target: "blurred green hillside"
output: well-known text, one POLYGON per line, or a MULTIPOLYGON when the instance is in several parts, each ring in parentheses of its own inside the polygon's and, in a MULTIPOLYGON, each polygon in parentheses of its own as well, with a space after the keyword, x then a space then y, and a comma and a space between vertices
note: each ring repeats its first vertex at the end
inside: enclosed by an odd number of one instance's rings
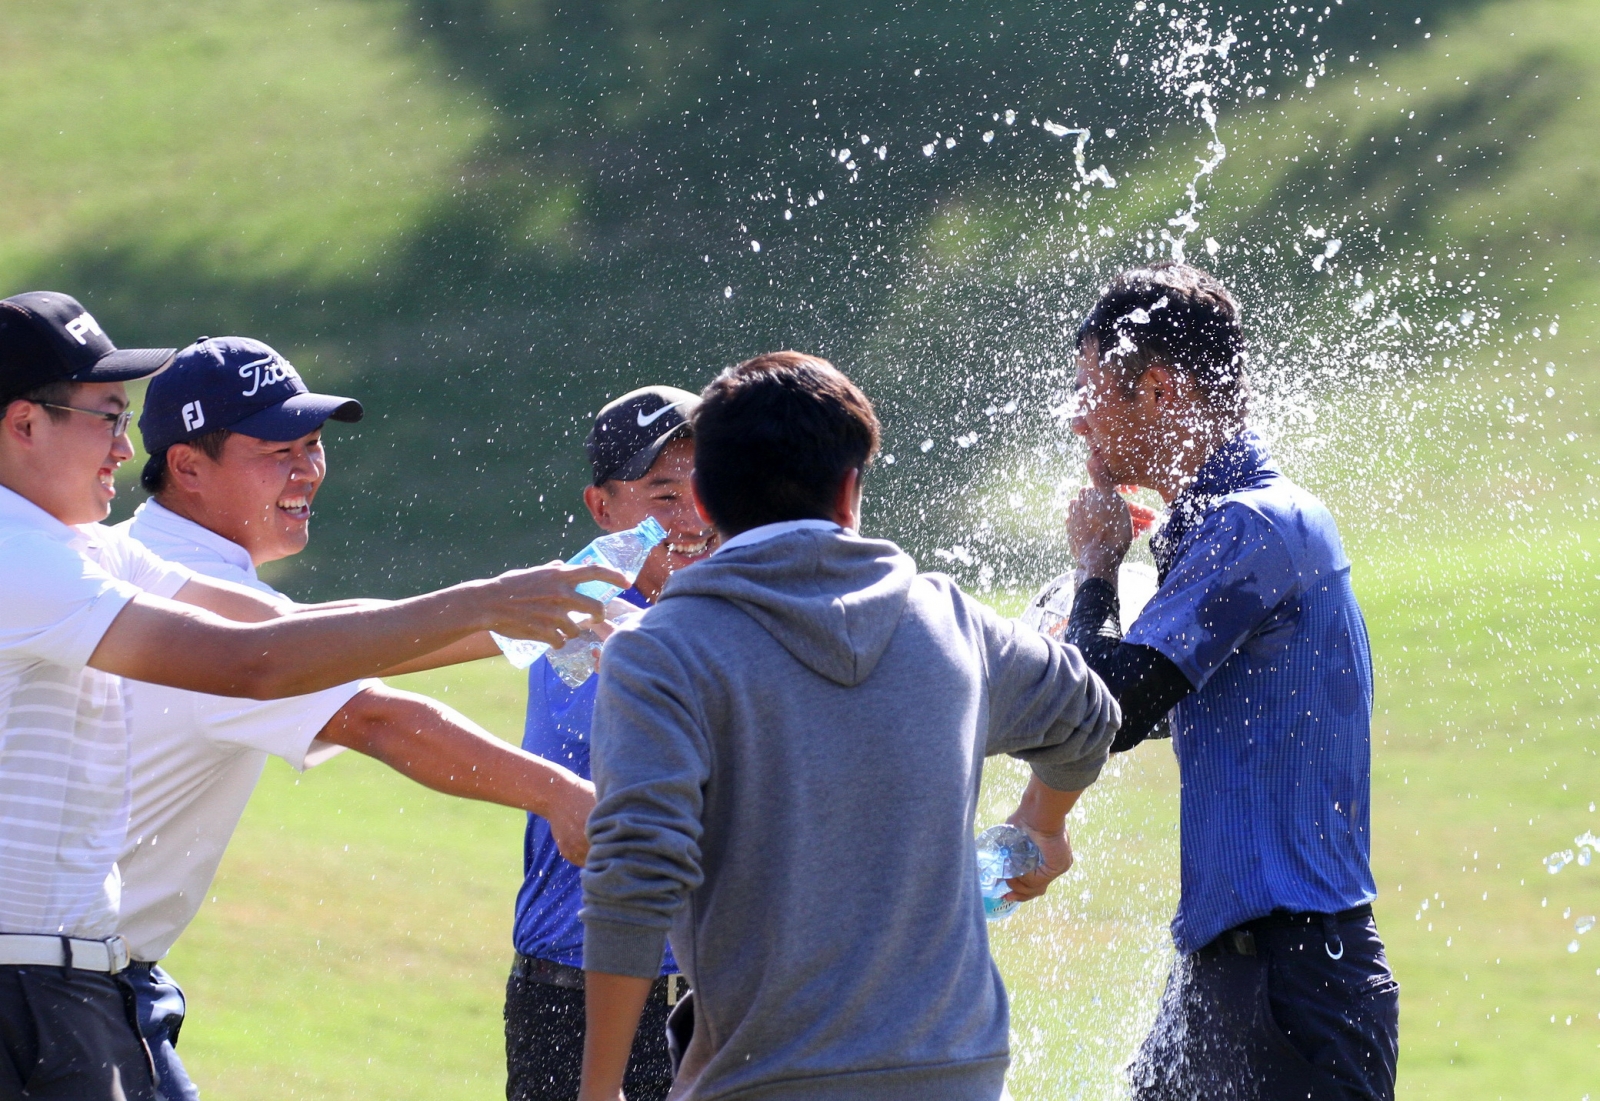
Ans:
MULTIPOLYGON (((820 350, 863 376, 880 399, 897 463, 877 474, 878 523, 922 551, 976 539, 971 473, 1026 442, 1048 453, 1029 475, 1059 476, 1047 408, 1063 377, 1059 338, 1101 275, 1161 244, 1207 135, 1196 114, 1202 101, 1218 110, 1229 157, 1198 189, 1205 205, 1187 249, 1219 241, 1213 263, 1253 307, 1258 353, 1290 339, 1270 364, 1295 367, 1330 330, 1310 320, 1358 265, 1372 282, 1398 277, 1397 251, 1446 248, 1445 265, 1494 259, 1473 291, 1510 313, 1567 304, 1568 333, 1582 322, 1592 244, 1592 4, 1400 4, 1375 13, 1350 4, 1187 6, 1023 2, 990 11, 959 4, 755 5, 618 0, 575 8, 494 0, 378 0, 23 4, 9 0, 0 34, 0 283, 68 288, 92 304, 122 342, 182 342, 203 332, 245 331, 278 343, 319 384, 360 394, 374 414, 359 430, 336 429, 335 469, 311 551, 282 571, 306 595, 403 591, 569 549, 586 417, 607 396, 655 378, 694 386, 732 359, 781 344, 820 350), (1233 36, 1226 57, 1204 56, 1206 93, 1186 92, 1172 64, 1188 46, 1233 36), (1342 236, 1345 251, 1316 274, 1293 250, 1309 223, 1342 236), (1088 129, 1087 169, 1104 165, 1120 186, 1075 190, 1074 140, 1044 126, 1088 129), (1017 399, 1019 418, 986 414, 1017 399)), ((1041 546, 1032 495, 1008 522, 1041 546)), ((990 550, 1001 576, 1029 573, 1029 561, 990 550)), ((1402 285, 1380 303, 1413 308, 1402 285)))
MULTIPOLYGON (((303 597, 395 593, 571 551, 590 534, 575 515, 587 417, 606 396, 652 380, 692 386, 743 355, 783 345, 819 350, 865 381, 886 421, 886 456, 869 481, 869 522, 937 567, 1003 592, 1027 589, 1063 567, 1057 495, 1078 466, 1057 419, 1070 371, 1064 343, 1102 277, 1176 248, 1224 276, 1244 301, 1262 422, 1290 472, 1330 501, 1348 541, 1378 660, 1374 832, 1380 915, 1403 987, 1403 1097, 1579 1097, 1596 1087, 1600 970, 1572 921, 1600 907, 1594 868, 1549 875, 1538 860, 1592 825, 1600 778, 1594 739, 1600 468, 1590 398, 1600 309, 1600 2, 1228 3, 791 4, 519 0, 62 0, 0 3, 0 289, 50 286, 79 294, 125 346, 234 331, 272 340, 320 387, 362 397, 368 420, 331 429, 333 468, 309 551, 273 576, 303 597)), ((209 1096, 495 1096, 498 1004, 517 854, 515 816, 446 802, 348 759, 296 781, 273 772, 196 928, 174 958, 202 1009, 184 1037, 209 1096)), ((1158 983, 1172 896, 1173 770, 1154 749, 1090 799, 1080 839, 1084 881, 996 945, 1019 1007, 1018 1097, 1108 1096, 1158 983)), ((420 677, 507 735, 517 730, 521 691, 502 668, 420 677)))

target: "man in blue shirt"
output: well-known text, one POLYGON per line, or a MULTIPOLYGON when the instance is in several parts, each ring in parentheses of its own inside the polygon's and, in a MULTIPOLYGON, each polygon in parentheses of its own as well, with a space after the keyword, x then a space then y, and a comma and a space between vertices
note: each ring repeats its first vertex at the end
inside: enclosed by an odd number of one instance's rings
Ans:
POLYGON ((1181 898, 1171 929, 1179 952, 1154 1027, 1129 1072, 1135 1098, 1390 1099, 1395 1087, 1398 992, 1371 914, 1376 889, 1369 865, 1371 667, 1366 630, 1334 519, 1320 501, 1279 473, 1260 438, 1247 426, 1245 348, 1237 304, 1217 279, 1170 260, 1119 275, 1102 294, 1078 333, 1078 407, 1071 427, 1086 442, 1092 482, 1072 504, 1067 525, 1080 576, 1067 634, 1120 700, 1125 720, 1112 751, 1132 749, 1171 710, 1181 782, 1181 898), (1117 614, 1117 568, 1131 543, 1131 520, 1117 485, 1151 487, 1168 503, 1171 518, 1151 541, 1161 585, 1123 639, 1117 614))
MULTIPOLYGON (((572 1101, 578 1094, 585 1031, 581 871, 562 857, 544 820, 530 815, 525 841, 525 881, 517 896, 514 935, 517 956, 508 984, 505 1010, 509 1101, 572 1101)), ((584 489, 584 502, 597 525, 605 531, 627 531, 651 515, 668 530, 668 539, 656 547, 634 583, 620 598, 643 608, 653 603, 672 572, 707 556, 718 545, 715 533, 694 511, 690 489, 694 450, 688 418, 700 399, 685 390, 654 385, 626 394, 603 408, 584 444, 593 470, 593 484, 584 489)), ((590 730, 598 677, 591 677, 576 689, 566 686, 546 660, 531 666, 524 748, 590 779, 590 730)), ((672 1087, 672 1071, 665 1038, 666 1015, 682 989, 669 951, 634 1044, 625 1085, 629 1101, 661 1101, 672 1087)))

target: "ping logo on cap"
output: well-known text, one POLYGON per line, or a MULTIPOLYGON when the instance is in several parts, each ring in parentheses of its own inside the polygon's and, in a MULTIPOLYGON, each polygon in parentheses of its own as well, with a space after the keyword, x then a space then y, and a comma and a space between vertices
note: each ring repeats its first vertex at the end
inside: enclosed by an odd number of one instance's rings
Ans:
POLYGON ((181 409, 181 414, 186 431, 192 432, 201 427, 205 424, 205 416, 201 402, 197 400, 183 405, 181 409))
POLYGON ((88 334, 92 333, 104 337, 105 333, 89 312, 84 311, 80 315, 65 323, 64 328, 80 345, 87 345, 88 339, 88 334))

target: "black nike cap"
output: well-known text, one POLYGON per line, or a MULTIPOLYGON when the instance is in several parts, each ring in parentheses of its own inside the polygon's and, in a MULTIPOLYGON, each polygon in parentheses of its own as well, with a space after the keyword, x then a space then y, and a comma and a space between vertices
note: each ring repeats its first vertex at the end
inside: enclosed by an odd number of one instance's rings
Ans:
POLYGON ((668 386, 649 386, 632 391, 607 404, 599 413, 584 445, 593 469, 593 484, 598 486, 610 481, 633 481, 645 476, 663 448, 673 440, 690 434, 689 418, 699 403, 698 396, 685 390, 668 386))
POLYGON ((47 384, 62 381, 90 383, 128 381, 155 374, 173 358, 176 349, 117 349, 91 314, 73 297, 57 292, 35 290, 0 300, 0 405, 47 384))

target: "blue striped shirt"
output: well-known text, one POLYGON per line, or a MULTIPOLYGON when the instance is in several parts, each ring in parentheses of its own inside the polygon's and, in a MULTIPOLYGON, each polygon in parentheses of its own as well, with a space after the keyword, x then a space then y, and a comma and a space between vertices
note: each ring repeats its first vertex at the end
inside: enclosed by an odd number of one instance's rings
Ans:
POLYGON ((1153 543, 1162 584, 1125 639, 1155 649, 1177 665, 1197 691, 1174 709, 1174 747, 1180 767, 1181 896, 1171 930, 1180 952, 1191 953, 1231 927, 1274 911, 1337 912, 1376 898, 1370 867, 1370 728, 1373 682, 1366 627, 1350 583, 1350 569, 1332 516, 1318 500, 1276 470, 1262 442, 1248 430, 1210 456, 1194 483, 1173 502, 1171 519, 1153 543))

